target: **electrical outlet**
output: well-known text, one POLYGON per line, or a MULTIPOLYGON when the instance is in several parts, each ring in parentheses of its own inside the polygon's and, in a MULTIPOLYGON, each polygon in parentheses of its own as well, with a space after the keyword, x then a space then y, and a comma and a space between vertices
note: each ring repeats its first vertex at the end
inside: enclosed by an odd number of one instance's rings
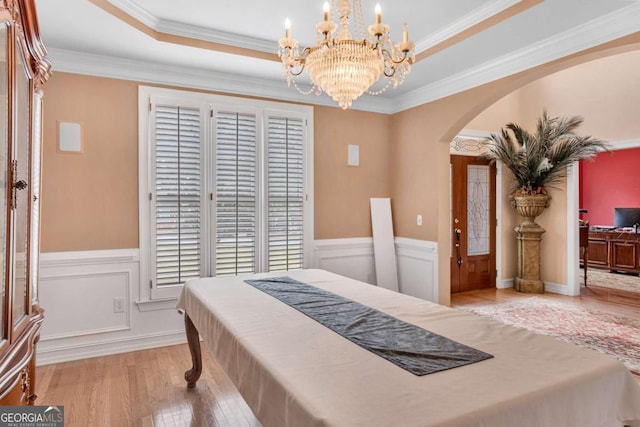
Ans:
POLYGON ((114 313, 121 313, 125 312, 125 299, 123 298, 114 298, 114 313))
POLYGON ((417 216, 417 226, 422 226, 423 222, 421 213, 420 215, 419 213, 417 216))

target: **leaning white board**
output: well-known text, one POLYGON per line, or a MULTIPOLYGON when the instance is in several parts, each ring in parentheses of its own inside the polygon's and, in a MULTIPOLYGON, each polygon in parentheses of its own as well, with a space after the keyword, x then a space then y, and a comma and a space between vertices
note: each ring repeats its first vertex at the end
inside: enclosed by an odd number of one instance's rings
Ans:
POLYGON ((397 271, 395 249, 390 200, 389 198, 371 198, 370 201, 374 251, 374 255, 377 285, 390 290, 398 291, 397 271))

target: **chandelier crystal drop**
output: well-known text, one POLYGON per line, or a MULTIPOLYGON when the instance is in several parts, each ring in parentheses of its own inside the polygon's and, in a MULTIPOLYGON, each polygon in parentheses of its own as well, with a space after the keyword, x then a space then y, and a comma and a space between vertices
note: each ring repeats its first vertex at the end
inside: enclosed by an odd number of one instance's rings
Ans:
POLYGON ((402 83, 411 70, 411 65, 415 60, 414 43, 408 40, 407 24, 404 25, 402 42, 395 44, 390 40, 388 25, 382 23, 380 7, 376 5, 376 23, 368 27, 369 36, 364 35, 361 0, 339 0, 338 12, 340 19, 340 28, 336 33, 337 25, 329 16, 331 11, 335 9, 335 0, 332 8, 327 1, 324 6, 324 20, 315 25, 318 38, 316 46, 304 48, 300 54, 298 41, 291 37, 290 21, 285 22, 285 37, 279 41, 278 53, 283 63, 283 69, 289 86, 293 85, 303 94, 314 92, 319 95, 324 91, 344 109, 349 108, 354 100, 366 92, 372 95, 378 95, 391 86, 396 87, 402 83), (306 68, 312 83, 311 90, 302 91, 295 80, 306 68), (352 2, 354 11, 354 25, 358 33, 358 39, 353 38, 349 29, 349 17, 352 10, 352 2), (389 80, 380 90, 372 91, 371 87, 383 76, 389 80))

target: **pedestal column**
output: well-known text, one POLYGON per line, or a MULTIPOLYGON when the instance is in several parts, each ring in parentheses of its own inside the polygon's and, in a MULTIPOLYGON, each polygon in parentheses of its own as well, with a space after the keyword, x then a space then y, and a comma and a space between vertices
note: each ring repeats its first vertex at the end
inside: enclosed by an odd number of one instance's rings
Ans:
POLYGON ((534 222, 526 222, 515 228, 517 239, 518 252, 517 267, 517 276, 514 280, 514 287, 516 291, 527 293, 544 293, 544 284, 540 279, 540 253, 542 234, 546 231, 540 225, 534 222))

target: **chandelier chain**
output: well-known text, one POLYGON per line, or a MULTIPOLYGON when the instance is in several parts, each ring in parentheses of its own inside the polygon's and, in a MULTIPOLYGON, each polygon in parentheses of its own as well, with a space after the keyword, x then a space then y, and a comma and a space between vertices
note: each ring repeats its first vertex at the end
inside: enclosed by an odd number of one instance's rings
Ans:
POLYGON ((364 29, 363 13, 362 2, 361 0, 353 0, 354 5, 353 9, 354 15, 354 24, 356 31, 355 38, 364 40, 366 37, 366 33, 364 29))
POLYGON ((332 22, 335 22, 336 20, 337 0, 332 0, 331 7, 330 5, 331 18, 330 18, 332 22))
POLYGON ((382 94, 384 92, 392 85, 393 81, 394 80, 389 79, 382 88, 379 89, 375 91, 367 90, 367 94, 375 96, 382 94))
POLYGON ((315 91, 317 90, 317 86, 313 84, 312 85, 308 91, 301 89, 295 80, 292 80, 292 83, 298 92, 304 95, 309 95, 315 91))

